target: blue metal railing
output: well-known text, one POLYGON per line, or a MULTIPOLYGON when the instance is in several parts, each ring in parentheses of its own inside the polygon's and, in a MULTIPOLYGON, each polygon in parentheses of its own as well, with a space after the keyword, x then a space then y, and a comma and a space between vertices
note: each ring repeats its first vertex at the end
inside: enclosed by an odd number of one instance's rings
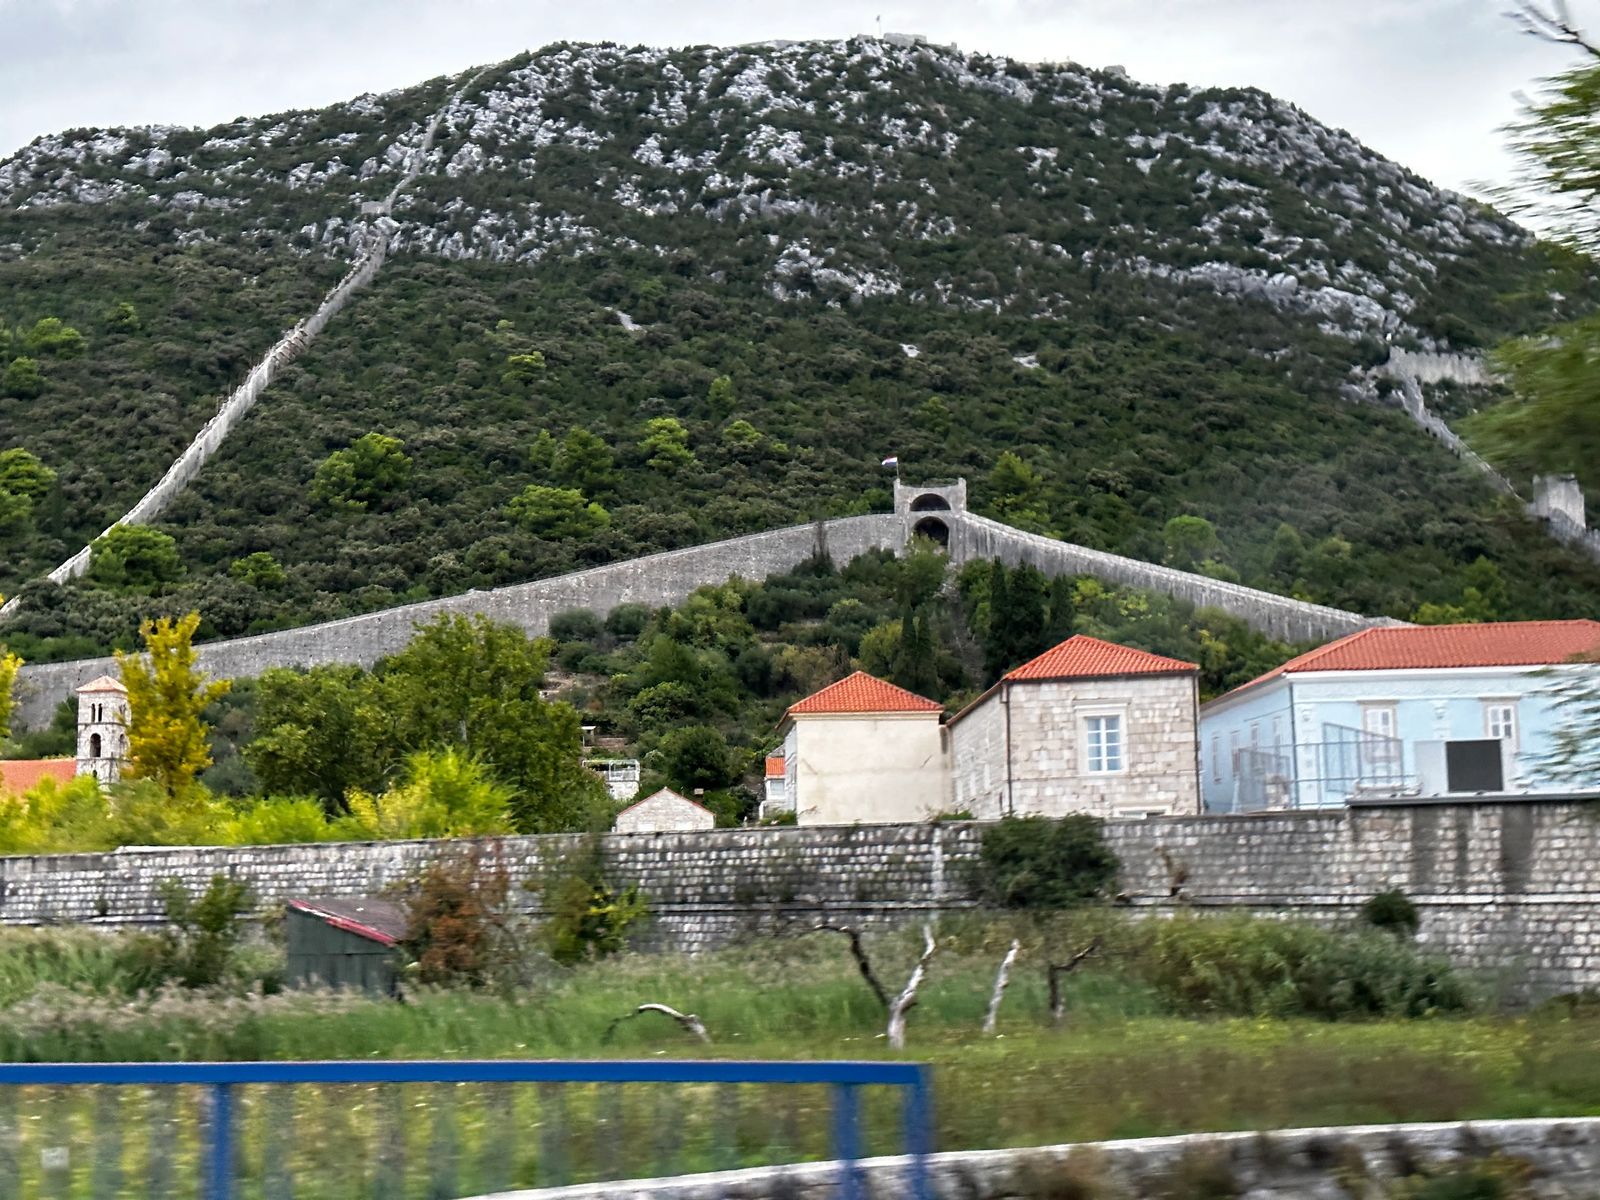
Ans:
POLYGON ((911 1196, 916 1200, 931 1200, 926 1160, 932 1149, 931 1071, 924 1064, 856 1061, 640 1061, 461 1060, 363 1061, 196 1063, 92 1063, 0 1064, 0 1087, 201 1087, 209 1095, 209 1116, 202 1139, 202 1178, 204 1200, 233 1200, 235 1189, 236 1131, 234 1089, 242 1085, 505 1084, 613 1084, 826 1085, 831 1091, 830 1151, 840 1167, 838 1195, 845 1200, 863 1200, 861 1088, 882 1086, 900 1090, 902 1137, 910 1165, 911 1196))

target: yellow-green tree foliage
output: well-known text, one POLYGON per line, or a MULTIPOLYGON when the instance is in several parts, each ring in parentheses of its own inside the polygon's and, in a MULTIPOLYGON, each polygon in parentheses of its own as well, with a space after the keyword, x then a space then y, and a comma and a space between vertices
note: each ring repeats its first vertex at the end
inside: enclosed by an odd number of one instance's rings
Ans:
MULTIPOLYGON (((16 677, 23 663, 22 659, 0 644, 0 744, 10 736, 10 721, 14 708, 14 690, 16 677)), ((4 596, 0 596, 0 604, 4 604, 4 596)))
POLYGON ((201 718, 206 707, 229 690, 228 681, 208 681, 197 669, 192 640, 200 619, 196 611, 175 620, 167 617, 142 622, 140 631, 145 647, 143 654, 116 654, 129 699, 129 778, 154 780, 171 796, 190 786, 199 772, 211 764, 207 725, 201 718))

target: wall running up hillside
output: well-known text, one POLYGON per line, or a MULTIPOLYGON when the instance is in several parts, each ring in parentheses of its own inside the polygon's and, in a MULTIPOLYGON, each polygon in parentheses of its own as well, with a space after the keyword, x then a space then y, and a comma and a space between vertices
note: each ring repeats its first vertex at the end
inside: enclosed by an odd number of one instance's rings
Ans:
MULTIPOLYGON (((1593 798, 1369 805, 1336 811, 1110 821, 1104 830, 1122 866, 1117 890, 1131 907, 1158 913, 1235 911, 1298 916, 1320 922, 1354 922, 1364 901, 1385 889, 1403 889, 1420 909, 1420 941, 1525 1000, 1600 986, 1600 824, 1588 810, 1593 798)), ((973 906, 969 867, 979 851, 985 825, 952 822, 914 825, 754 829, 662 834, 611 834, 602 839, 613 884, 639 884, 652 910, 651 937, 658 948, 699 951, 751 935, 807 931, 823 920, 847 920, 875 928, 912 922, 973 906)), ((137 849, 104 854, 0 858, 0 923, 86 922, 116 926, 150 926, 163 920, 158 885, 170 877, 200 889, 217 873, 249 883, 262 914, 292 896, 366 896, 413 878, 450 843, 393 842, 240 848, 137 849)), ((483 843, 517 882, 540 879, 583 844, 581 835, 503 838, 483 843)), ((513 894, 532 916, 542 913, 538 896, 515 886, 513 894)))
MULTIPOLYGON (((477 78, 475 74, 429 122, 419 148, 408 155, 402 176, 384 199, 363 206, 363 214, 378 217, 367 230, 365 247, 339 282, 326 295, 316 311, 286 332, 267 352, 158 481, 112 526, 147 524, 159 516, 194 479, 251 410, 282 369, 305 351, 308 345, 349 302, 353 295, 371 282, 384 264, 395 225, 391 215, 396 198, 419 176, 447 110, 477 78)), ((46 576, 57 584, 84 576, 90 567, 91 547, 85 546, 46 576)), ((0 617, 15 611, 20 598, 14 597, 0 607, 0 617)))

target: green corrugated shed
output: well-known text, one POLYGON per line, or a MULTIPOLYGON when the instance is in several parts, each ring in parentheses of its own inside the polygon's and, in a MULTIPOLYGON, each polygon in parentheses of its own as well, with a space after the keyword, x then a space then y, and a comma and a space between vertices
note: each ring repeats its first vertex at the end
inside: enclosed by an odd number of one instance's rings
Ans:
POLYGON ((287 980, 289 987, 326 987, 364 991, 373 995, 392 996, 397 995, 401 955, 397 945, 405 931, 406 917, 402 907, 390 901, 364 898, 335 898, 327 899, 291 899, 286 912, 287 980))

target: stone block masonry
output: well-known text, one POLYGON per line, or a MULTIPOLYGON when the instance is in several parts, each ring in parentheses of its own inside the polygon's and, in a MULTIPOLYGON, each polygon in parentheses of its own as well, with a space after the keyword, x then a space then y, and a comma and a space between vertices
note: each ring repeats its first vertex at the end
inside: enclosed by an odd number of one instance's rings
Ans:
MULTIPOLYGON (((1415 900, 1421 916, 1420 941, 1523 1001, 1600 986, 1600 802, 1597 798, 1368 805, 1344 811, 1110 821, 1106 837, 1122 863, 1119 902, 1155 914, 1233 911, 1334 922, 1355 920, 1362 903, 1377 892, 1398 888, 1415 900)), ((603 835, 608 871, 616 885, 638 884, 652 907, 650 945, 662 950, 699 951, 726 945, 746 935, 805 930, 827 918, 881 929, 972 907, 971 872, 985 825, 957 823, 603 835)), ((263 914, 291 896, 370 895, 413 877, 447 847, 439 842, 393 842, 246 848, 134 849, 105 854, 0 858, 0 923, 31 925, 62 922, 138 927, 162 922, 157 885, 172 877, 198 890, 216 873, 247 881, 263 914)), ((514 881, 539 883, 582 843, 576 836, 501 838, 477 844, 503 864, 514 881)), ((532 917, 542 913, 538 891, 516 888, 516 901, 532 917)))
MULTIPOLYGON (((881 514, 818 522, 652 555, 533 582, 406 605, 315 625, 198 646, 199 667, 213 676, 227 678, 255 677, 270 667, 307 667, 332 664, 369 665, 404 648, 418 626, 445 614, 482 614, 541 636, 553 615, 581 607, 602 614, 623 603, 640 603, 652 607, 679 603, 700 586, 723 583, 735 575, 754 580, 791 570, 816 555, 827 555, 840 565, 870 550, 897 548, 900 526, 894 515, 881 514)), ((99 658, 61 663, 28 664, 19 675, 15 724, 23 730, 47 725, 57 704, 85 682, 117 670, 114 659, 99 658)))
MULTIPOLYGON (((1332 1127, 1200 1134, 1030 1148, 947 1152, 929 1156, 928 1179, 934 1200, 1014 1200, 1028 1196, 1082 1196, 1090 1200, 1189 1194, 1178 1181, 1204 1163, 1208 1179, 1227 1180, 1226 1194, 1269 1200, 1392 1195, 1396 1184, 1423 1172, 1440 1173, 1485 1162, 1514 1163, 1526 1170, 1525 1194, 1533 1200, 1593 1200, 1600 1171, 1600 1117, 1332 1127)), ((830 1200, 837 1195, 838 1163, 809 1163, 690 1176, 504 1192, 476 1200, 830 1200)), ((863 1193, 877 1200, 911 1200, 910 1159, 892 1156, 862 1161, 863 1193)))

